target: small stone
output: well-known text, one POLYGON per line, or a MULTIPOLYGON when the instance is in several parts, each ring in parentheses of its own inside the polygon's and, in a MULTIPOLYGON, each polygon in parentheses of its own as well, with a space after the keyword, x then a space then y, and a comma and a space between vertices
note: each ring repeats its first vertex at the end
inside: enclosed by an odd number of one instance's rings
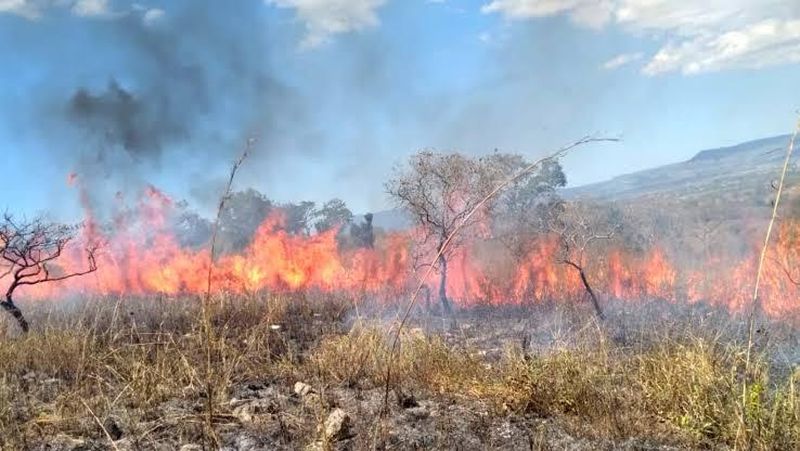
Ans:
POLYGON ((344 438, 347 434, 350 427, 350 418, 345 411, 339 408, 335 408, 328 416, 324 423, 323 433, 325 440, 332 441, 344 438))
POLYGON ((268 400, 258 399, 240 405, 232 410, 232 414, 242 423, 253 423, 257 421, 259 417, 270 413, 275 410, 273 404, 268 400))
POLYGON ((179 449, 179 451, 202 451, 202 446, 197 444, 184 444, 186 445, 182 445, 179 449))
POLYGON ((299 396, 303 397, 313 392, 313 388, 309 385, 303 382, 299 381, 295 383, 294 388, 294 393, 299 396))

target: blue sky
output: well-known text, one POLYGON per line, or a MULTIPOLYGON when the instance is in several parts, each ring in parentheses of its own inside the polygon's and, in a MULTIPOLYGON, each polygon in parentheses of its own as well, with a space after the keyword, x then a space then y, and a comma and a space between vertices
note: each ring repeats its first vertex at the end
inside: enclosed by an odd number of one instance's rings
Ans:
POLYGON ((800 3, 793 0, 709 0, 700 8, 691 0, 246 0, 231 2, 185 0, 128 2, 121 0, 0 0, 0 154, 5 176, 0 205, 15 211, 46 211, 69 217, 78 210, 77 195, 64 182, 69 171, 78 171, 100 200, 120 191, 132 197, 147 182, 201 206, 214 197, 230 161, 250 135, 259 141, 239 180, 239 186, 252 186, 279 200, 343 198, 357 212, 387 208, 382 184, 393 165, 419 149, 457 150, 473 154, 499 149, 535 157, 589 132, 622 137, 622 143, 583 148, 564 160, 571 185, 604 180, 619 174, 689 158, 699 150, 790 132, 798 106, 797 86, 800 57, 800 3))

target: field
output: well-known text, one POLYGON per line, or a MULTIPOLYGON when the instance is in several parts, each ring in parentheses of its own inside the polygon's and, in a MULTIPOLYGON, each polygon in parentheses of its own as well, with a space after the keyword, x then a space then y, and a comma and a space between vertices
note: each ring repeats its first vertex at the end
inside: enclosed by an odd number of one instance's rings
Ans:
POLYGON ((97 451, 669 450, 800 451, 800 116, 795 91, 800 63, 800 0, 478 0, 172 0, 0 0, 0 73, 0 451, 97 451))
MULTIPOLYGON (((0 354, 0 448, 45 450, 256 449, 791 449, 800 448, 800 369, 800 337, 793 318, 761 323, 746 375, 746 322, 721 310, 700 304, 680 306, 664 302, 606 304, 607 320, 596 320, 587 302, 522 307, 472 308, 446 318, 418 309, 401 333, 398 352, 389 354, 398 323, 396 311, 329 295, 281 297, 256 295, 211 298, 204 315, 202 298, 96 299, 57 305, 31 302, 25 305, 33 326, 31 333, 2 341, 0 354), (387 366, 391 360, 388 401, 385 405, 387 366)), ((0 334, 15 336, 14 324, 3 318, 0 334)))
MULTIPOLYGON (((800 315, 794 304, 800 285, 793 276, 798 260, 797 196, 793 191, 769 241, 770 257, 758 266, 758 244, 771 210, 750 197, 721 197, 728 187, 695 200, 653 192, 624 205, 563 202, 552 191, 564 181, 557 161, 530 177, 533 194, 518 187, 493 210, 483 203, 521 157, 498 154, 486 159, 421 152, 394 186, 400 199, 422 198, 418 228, 390 233, 373 230, 371 214, 358 223, 342 201, 334 200, 315 210, 312 202, 275 207, 258 191, 225 192, 214 225, 150 186, 139 204, 104 229, 90 214, 86 228, 52 225, 40 219, 26 225, 6 216, 2 232, 9 300, 17 287, 29 285, 18 304, 30 324, 0 315, 0 450, 253 450, 524 449, 537 450, 800 449, 800 315), (437 174, 457 163, 463 170, 449 175, 463 188, 455 190, 437 174), (424 289, 406 322, 403 314, 416 284, 424 289), (451 249, 427 247, 460 234, 451 249), (449 199, 451 203, 434 212, 428 198, 449 199), (754 304, 751 292, 756 272, 761 290, 754 304), (482 193, 468 191, 483 180, 482 193), (482 219, 469 219, 481 207, 482 219), (427 274, 418 264, 429 261, 427 274)), ((12 315, 16 303, 0 303, 12 315)))

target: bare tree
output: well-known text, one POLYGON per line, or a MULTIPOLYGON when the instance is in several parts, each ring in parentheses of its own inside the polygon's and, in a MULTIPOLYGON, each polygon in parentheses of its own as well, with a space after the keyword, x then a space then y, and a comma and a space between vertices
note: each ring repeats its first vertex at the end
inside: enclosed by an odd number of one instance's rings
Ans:
POLYGON ((28 332, 29 324, 13 299, 15 291, 20 287, 60 281, 88 274, 97 270, 95 256, 96 245, 92 244, 85 249, 88 268, 82 271, 66 272, 59 268, 49 266, 60 258, 76 234, 78 227, 51 223, 39 218, 29 221, 23 220, 17 221, 7 213, 0 224, 0 280, 10 278, 4 300, 0 301, 0 306, 14 317, 23 332, 28 332))
POLYGON ((718 234, 719 230, 723 227, 724 223, 722 218, 712 216, 707 210, 702 210, 697 221, 697 226, 693 228, 694 232, 692 238, 696 239, 700 245, 704 262, 709 262, 711 258, 711 245, 718 234))
POLYGON ((611 240, 622 229, 622 222, 616 211, 607 207, 591 206, 574 202, 569 203, 563 202, 552 208, 549 214, 548 226, 550 231, 558 237, 560 245, 557 257, 559 263, 564 264, 576 270, 597 314, 600 319, 604 319, 604 315, 597 296, 590 283, 585 269, 592 251, 600 251, 594 247, 601 241, 611 240))
POLYGON ((439 285, 439 299, 445 312, 452 312, 452 307, 447 295, 447 281, 448 259, 466 242, 481 234, 488 224, 487 220, 496 202, 482 202, 487 195, 518 166, 514 162, 521 161, 521 157, 498 153, 478 158, 471 158, 458 153, 442 154, 429 151, 422 151, 410 157, 407 165, 398 167, 386 186, 387 193, 392 197, 398 206, 408 211, 414 219, 420 233, 418 248, 428 253, 433 252, 438 253, 444 249, 437 261, 437 268, 440 276, 439 285), (445 247, 448 237, 463 222, 462 232, 445 247), (470 215, 471 210, 480 205, 479 214, 470 215))

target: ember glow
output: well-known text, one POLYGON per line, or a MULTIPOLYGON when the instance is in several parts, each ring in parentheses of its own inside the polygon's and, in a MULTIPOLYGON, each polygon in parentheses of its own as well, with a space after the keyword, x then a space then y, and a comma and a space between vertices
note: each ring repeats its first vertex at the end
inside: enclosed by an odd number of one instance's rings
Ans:
MULTIPOLYGON (((400 232, 382 235, 373 249, 340 250, 333 230, 309 236, 288 234, 283 228, 284 216, 275 212, 264 220, 244 252, 219 257, 213 267, 212 283, 214 291, 238 294, 261 292, 281 293, 307 291, 370 297, 390 301, 406 298, 425 270, 414 272, 411 255, 412 232, 400 232)), ((56 300, 69 296, 96 296, 197 295, 205 292, 210 258, 208 247, 198 250, 182 247, 177 237, 167 230, 167 219, 175 204, 166 194, 149 186, 133 208, 122 208, 114 221, 114 232, 105 234, 94 220, 89 207, 82 235, 60 263, 62 271, 78 270, 86 264, 80 244, 99 241, 104 244, 97 257, 98 271, 88 277, 71 279, 59 284, 44 284, 27 287, 21 296, 29 299, 56 300)), ((682 270, 657 246, 641 254, 615 249, 585 266, 591 282, 601 296, 630 302, 657 299, 673 302, 706 302, 740 313, 749 305, 755 271, 756 255, 735 262, 713 257, 702 270, 682 270)), ((454 303, 461 306, 488 305, 521 305, 546 301, 574 302, 586 296, 577 271, 556 261, 557 243, 553 237, 542 237, 520 263, 488 261, 477 256, 474 247, 462 247, 449 261, 448 292, 454 303)), ((800 223, 789 222, 782 224, 764 269, 761 300, 764 310, 774 318, 796 310, 800 289, 791 270, 800 260, 796 239, 800 234, 800 223)), ((438 276, 434 273, 428 282, 432 293, 436 292, 438 276)))

